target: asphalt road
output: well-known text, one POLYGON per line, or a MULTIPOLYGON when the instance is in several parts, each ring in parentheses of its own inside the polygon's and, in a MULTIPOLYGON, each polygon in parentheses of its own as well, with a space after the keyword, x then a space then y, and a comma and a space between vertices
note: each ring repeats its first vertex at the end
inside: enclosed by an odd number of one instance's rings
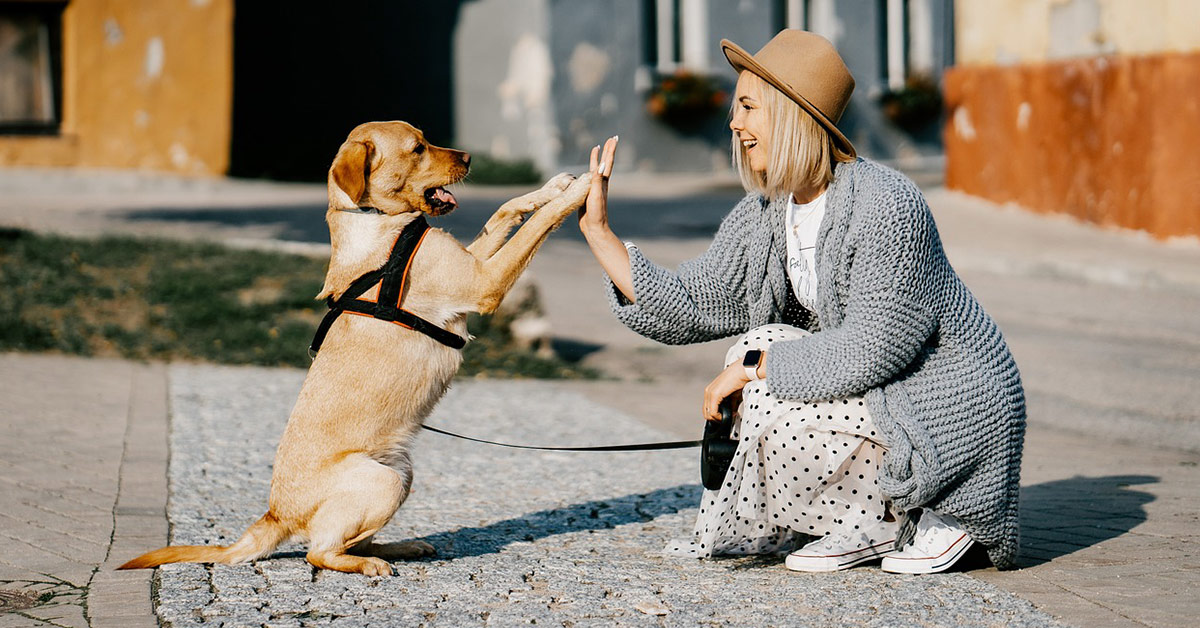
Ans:
MULTIPOLYGON (((323 244, 329 241, 328 230, 324 222, 325 203, 313 202, 279 206, 252 205, 225 207, 200 206, 193 208, 181 207, 136 209, 117 213, 119 218, 135 226, 139 224, 190 224, 220 229, 272 228, 281 240, 323 244)), ((724 216, 742 196, 741 192, 720 190, 697 196, 665 199, 613 198, 610 202, 610 219, 615 231, 625 237, 681 239, 712 236, 724 216)), ((494 194, 478 195, 459 194, 460 207, 448 215, 430 219, 430 224, 448 231, 462 241, 473 238, 489 217, 510 196, 494 194)), ((569 222, 554 237, 583 242, 583 237, 569 222)))

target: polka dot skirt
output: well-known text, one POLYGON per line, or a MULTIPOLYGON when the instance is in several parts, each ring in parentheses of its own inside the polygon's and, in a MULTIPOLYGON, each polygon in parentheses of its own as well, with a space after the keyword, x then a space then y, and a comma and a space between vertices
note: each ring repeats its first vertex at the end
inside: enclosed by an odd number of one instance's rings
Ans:
MULTIPOLYGON (((693 537, 669 543, 666 554, 704 558, 708 556, 769 553, 788 548, 807 535, 821 536, 839 529, 855 529, 883 519, 886 507, 877 479, 879 461, 885 450, 862 397, 804 403, 774 398, 762 380, 746 384, 733 433, 739 443, 723 485, 718 491, 704 491, 693 537)), ((749 349, 769 350, 772 342, 807 337, 808 332, 787 325, 771 324, 749 331, 728 351, 725 363, 740 362, 749 349)))

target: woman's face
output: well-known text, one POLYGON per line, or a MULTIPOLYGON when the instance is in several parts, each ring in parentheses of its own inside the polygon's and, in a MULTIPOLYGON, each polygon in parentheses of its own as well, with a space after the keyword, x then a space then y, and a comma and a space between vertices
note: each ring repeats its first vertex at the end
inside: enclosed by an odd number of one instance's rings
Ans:
POLYGON ((761 174, 767 170, 771 127, 769 116, 761 95, 757 87, 758 82, 749 80, 749 72, 744 71, 739 74, 734 97, 735 105, 730 127, 737 139, 743 145, 750 169, 761 174))

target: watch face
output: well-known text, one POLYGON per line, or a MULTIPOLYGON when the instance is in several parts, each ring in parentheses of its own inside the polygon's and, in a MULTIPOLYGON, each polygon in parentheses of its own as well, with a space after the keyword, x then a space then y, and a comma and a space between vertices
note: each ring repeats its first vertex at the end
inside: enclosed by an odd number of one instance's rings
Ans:
POLYGON ((743 367, 757 367, 761 358, 761 350, 750 350, 745 355, 743 363, 743 367))

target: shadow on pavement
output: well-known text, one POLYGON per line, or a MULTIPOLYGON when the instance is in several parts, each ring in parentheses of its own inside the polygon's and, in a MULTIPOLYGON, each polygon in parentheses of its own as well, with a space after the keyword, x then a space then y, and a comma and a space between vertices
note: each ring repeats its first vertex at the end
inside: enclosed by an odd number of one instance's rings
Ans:
POLYGON ((1131 488, 1137 485, 1158 483, 1161 478, 1147 475, 1122 475, 1090 478, 1081 476, 1023 487, 1021 495, 1021 551, 1019 563, 1023 567, 1035 566, 1125 534, 1147 519, 1144 505, 1156 499, 1153 495, 1131 488))
POLYGON ((534 541, 538 539, 561 534, 609 529, 625 524, 651 521, 658 517, 698 506, 702 488, 697 484, 687 484, 645 493, 592 501, 527 514, 520 517, 496 522, 485 526, 469 527, 431 535, 418 539, 432 544, 439 553, 433 558, 440 560, 461 558, 494 553, 513 543, 534 541))

